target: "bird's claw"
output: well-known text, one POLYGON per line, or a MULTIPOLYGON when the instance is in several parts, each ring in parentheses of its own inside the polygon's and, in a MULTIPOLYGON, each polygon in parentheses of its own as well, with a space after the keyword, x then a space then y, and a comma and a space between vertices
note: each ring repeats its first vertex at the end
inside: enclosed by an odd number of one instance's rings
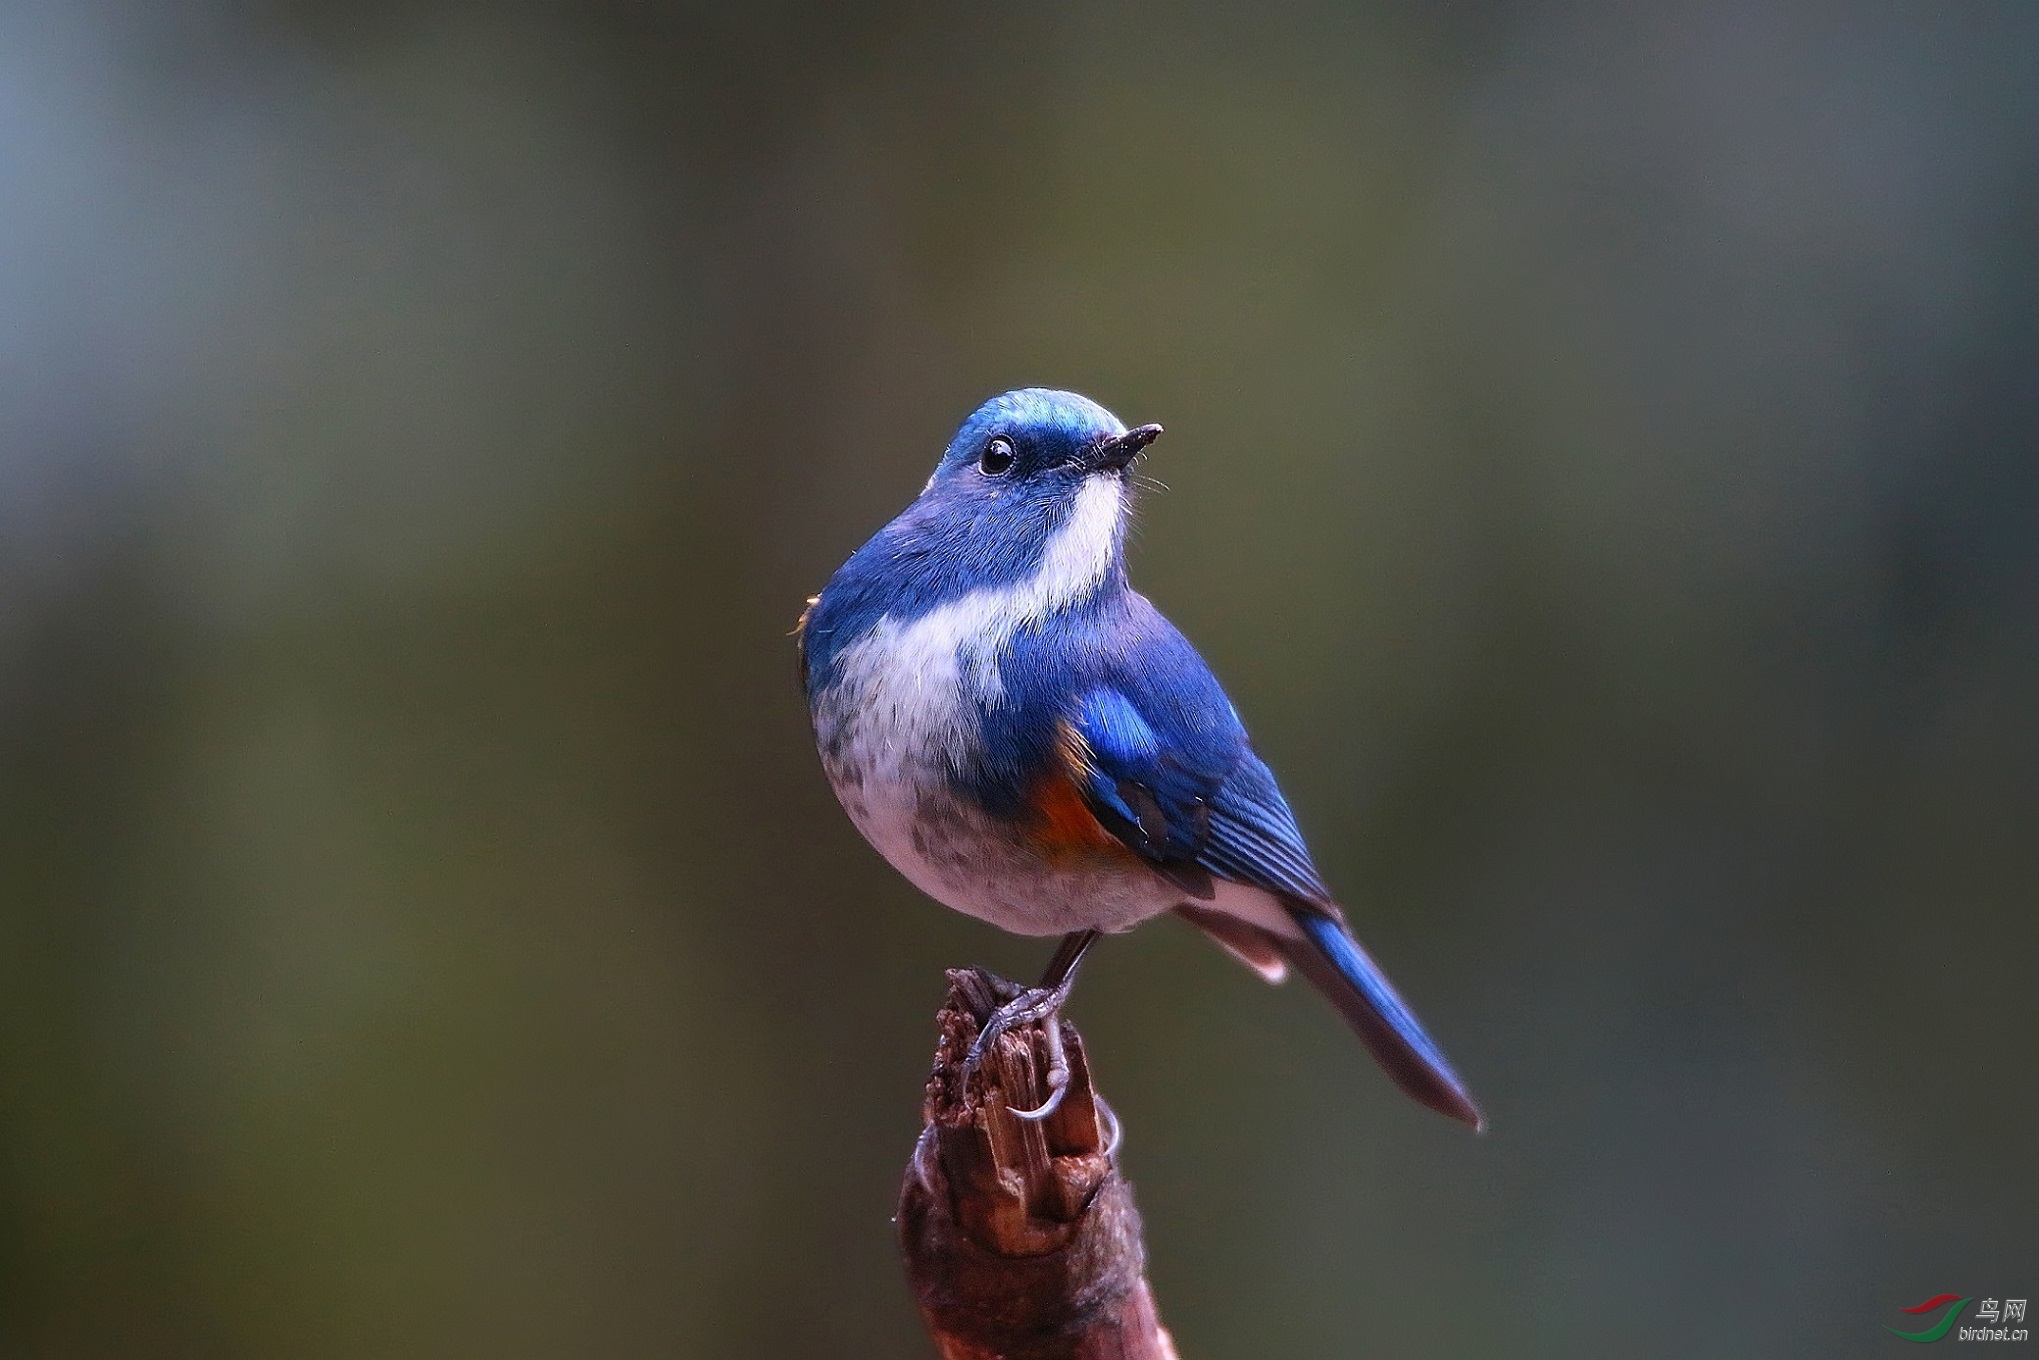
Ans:
MULTIPOLYGON (((965 1061, 966 1070, 975 1071, 1001 1036, 1015 1028, 1040 1021, 1057 1013, 1066 1001, 1073 985, 1073 975, 1054 987, 1029 988, 999 1007, 984 1021, 965 1061)), ((1059 1042, 1059 1035, 1050 1041, 1059 1042)))
POLYGON ((1073 988, 1073 971, 1052 987, 1029 988, 996 1009, 983 1023, 962 1066, 966 1077, 975 1072, 1001 1036, 1020 1026, 1047 1020, 1043 1027, 1047 1042, 1048 1062, 1045 1078, 1050 1092, 1043 1104, 1032 1110, 1010 1109, 1019 1118, 1038 1121, 1050 1117, 1061 1104, 1071 1079, 1058 1014, 1073 988))
POLYGON ((1106 1145, 1103 1150, 1103 1157, 1108 1162, 1114 1158, 1122 1143, 1123 1137, 1122 1126, 1116 1114, 1101 1096, 1094 1095, 1093 1098, 1099 1118, 1110 1127, 1106 1145))
POLYGON ((1049 1091, 1046 1100, 1035 1109, 1027 1110, 1008 1106, 1009 1112, 1022 1120, 1033 1121, 1045 1120, 1059 1108, 1065 1097, 1071 1080, 1071 1074, 1064 1047, 1059 1016, 1050 1013, 1044 1026, 1047 1041, 1048 1063, 1044 1078, 1049 1091))
POLYGON ((1066 1081, 1062 1084, 1051 1088, 1050 1094, 1043 1104, 1033 1110, 1024 1110, 1016 1107, 1008 1106, 1009 1113, 1022 1120, 1031 1121, 1044 1120, 1053 1115, 1060 1106, 1066 1094, 1067 1085, 1066 1081))

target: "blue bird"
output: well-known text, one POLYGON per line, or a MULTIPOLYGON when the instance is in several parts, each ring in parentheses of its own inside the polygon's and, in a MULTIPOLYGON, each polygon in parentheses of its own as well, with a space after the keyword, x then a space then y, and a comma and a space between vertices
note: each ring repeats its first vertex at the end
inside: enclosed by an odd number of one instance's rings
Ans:
MULTIPOLYGON (((857 829, 906 878, 943 904, 1021 935, 1064 937, 1041 983, 1005 1006, 982 1029, 973 1058, 1004 1028, 1054 1013, 1066 999, 1079 961, 1095 939, 1172 910, 1272 982, 1294 967, 1330 999, 1397 1085, 1424 1105, 1480 1129, 1482 1115, 1441 1050, 1353 935, 1307 851, 1296 820, 1215 676, 1181 633, 1129 584, 1122 543, 1133 492, 1127 469, 1162 429, 1152 424, 1130 429, 1096 402, 1070 392, 1029 387, 990 399, 962 424, 917 500, 848 559, 803 613, 798 634, 811 714, 825 774, 857 829)), ((1068 1080, 1059 1052, 1051 1053, 1050 1098, 1028 1117, 1046 1117, 1068 1080)))

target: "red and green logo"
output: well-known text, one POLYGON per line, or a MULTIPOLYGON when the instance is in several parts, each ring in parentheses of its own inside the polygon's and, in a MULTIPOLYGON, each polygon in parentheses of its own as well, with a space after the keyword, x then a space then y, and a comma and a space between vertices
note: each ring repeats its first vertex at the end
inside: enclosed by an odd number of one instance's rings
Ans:
POLYGON ((1964 1306, 1972 1296, 1960 1296, 1949 1293, 1943 1293, 1915 1306, 1902 1309, 1907 1314, 1924 1315, 1950 1304, 1941 1320, 1925 1330, 1914 1332, 1901 1331, 1893 1327, 1886 1327, 1892 1334, 1909 1341, 1923 1343, 1939 1341, 1952 1329, 1964 1306))

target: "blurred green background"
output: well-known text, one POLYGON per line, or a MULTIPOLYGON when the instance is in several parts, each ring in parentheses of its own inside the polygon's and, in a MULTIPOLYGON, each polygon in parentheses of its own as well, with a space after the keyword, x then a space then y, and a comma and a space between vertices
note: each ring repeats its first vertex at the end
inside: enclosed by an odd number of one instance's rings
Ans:
POLYGON ((1106 943, 1072 1008, 1127 1129, 1160 1302, 1186 1356, 1869 1356, 1922 1297, 2038 1291, 2039 423, 2039 12, 2023 5, 1250 6, 15 3, 0 10, 0 1355, 33 1357, 906 1356, 925 1354, 888 1225, 948 964, 1036 971, 1048 945, 1004 937, 922 900, 854 836, 812 758, 789 632, 804 596, 913 493, 961 416, 1007 386, 1062 384, 1165 426, 1133 570, 1224 676, 1358 924, 1484 1098, 1494 1130, 1477 1140, 1396 1095, 1322 1003, 1260 983, 1173 921, 1106 943))

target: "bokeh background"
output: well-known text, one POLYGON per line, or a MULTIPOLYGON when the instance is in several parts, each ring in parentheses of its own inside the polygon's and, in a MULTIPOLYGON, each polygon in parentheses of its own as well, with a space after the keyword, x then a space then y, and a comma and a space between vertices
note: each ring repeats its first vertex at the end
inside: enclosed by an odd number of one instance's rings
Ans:
POLYGON ((1033 972, 1046 954, 923 901, 854 837, 812 759, 789 631, 805 595, 916 491, 953 425, 986 395, 1026 382, 1070 386, 1165 426, 1133 569, 1223 674, 1356 920, 1485 1099, 1494 1129, 1477 1140, 1395 1095, 1324 1006, 1297 988, 1267 989, 1173 921, 1106 944, 1073 1007, 1128 1133, 1160 1301, 1186 1356, 1861 1356, 1903 1349, 1881 1328, 1927 1295, 2039 1293, 2039 926, 2039 12, 2023 4, 1364 5, 13 3, 0 10, 0 1354, 29 1357, 904 1356, 926 1354, 890 1237, 945 965, 1033 972))

